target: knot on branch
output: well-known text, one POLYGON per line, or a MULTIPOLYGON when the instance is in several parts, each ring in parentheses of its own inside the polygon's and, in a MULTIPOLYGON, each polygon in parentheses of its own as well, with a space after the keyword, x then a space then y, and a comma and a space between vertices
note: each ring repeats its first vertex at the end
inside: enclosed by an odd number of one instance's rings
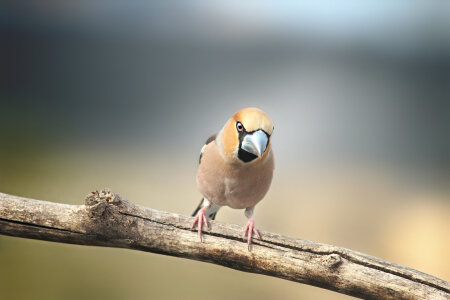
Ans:
POLYGON ((99 192, 98 190, 94 191, 87 195, 85 200, 85 204, 89 209, 89 216, 92 218, 98 219, 98 221, 105 218, 109 219, 113 215, 117 214, 117 210, 118 206, 125 204, 126 200, 121 198, 121 196, 113 192, 109 189, 104 189, 99 192))
POLYGON ((85 201, 85 205, 91 206, 94 205, 98 204, 102 202, 115 204, 119 204, 122 200, 120 196, 116 194, 109 189, 105 188, 107 189, 104 189, 99 192, 98 190, 94 191, 93 191, 87 195, 85 201))
POLYGON ((97 190, 92 192, 86 196, 85 203, 89 220, 86 224, 92 233, 94 232, 98 235, 97 238, 107 240, 111 238, 115 238, 126 235, 129 224, 128 220, 122 215, 120 211, 126 208, 129 203, 126 199, 123 199, 120 195, 113 192, 109 189, 104 189, 100 191, 97 190))
POLYGON ((337 268, 343 262, 341 257, 339 254, 333 253, 328 255, 327 255, 322 258, 322 263, 328 267, 329 268, 337 268))

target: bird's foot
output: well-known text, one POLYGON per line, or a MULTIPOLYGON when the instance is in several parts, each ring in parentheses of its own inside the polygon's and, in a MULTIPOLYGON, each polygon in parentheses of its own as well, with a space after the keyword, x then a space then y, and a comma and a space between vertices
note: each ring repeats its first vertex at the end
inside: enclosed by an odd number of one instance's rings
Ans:
POLYGON ((248 249, 250 252, 252 248, 252 238, 253 234, 259 239, 261 240, 261 238, 258 231, 255 227, 253 218, 249 218, 249 219, 244 229, 244 238, 247 237, 248 249))
POLYGON ((207 227, 209 226, 207 220, 205 212, 209 207, 210 206, 206 206, 199 210, 193 222, 191 230, 192 229, 194 229, 196 224, 198 223, 198 235, 201 242, 203 242, 202 233, 203 225, 204 223, 207 227))

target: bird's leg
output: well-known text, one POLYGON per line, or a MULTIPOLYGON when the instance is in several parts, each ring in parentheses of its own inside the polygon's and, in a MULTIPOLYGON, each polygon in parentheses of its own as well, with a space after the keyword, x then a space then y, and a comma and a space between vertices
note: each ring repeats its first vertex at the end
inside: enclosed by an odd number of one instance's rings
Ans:
POLYGON ((205 226, 208 226, 207 218, 205 212, 206 210, 210 208, 210 205, 207 205, 205 206, 199 210, 194 220, 192 225, 192 229, 194 229, 197 222, 198 222, 198 235, 200 239, 201 243, 203 241, 202 237, 202 233, 203 223, 207 225, 205 226))
POLYGON ((254 224, 253 213, 254 209, 253 207, 251 208, 246 208, 245 211, 245 215, 248 219, 248 221, 244 229, 244 238, 247 237, 248 249, 250 252, 252 248, 252 237, 254 233, 256 237, 261 240, 261 238, 257 229, 255 228, 254 224))

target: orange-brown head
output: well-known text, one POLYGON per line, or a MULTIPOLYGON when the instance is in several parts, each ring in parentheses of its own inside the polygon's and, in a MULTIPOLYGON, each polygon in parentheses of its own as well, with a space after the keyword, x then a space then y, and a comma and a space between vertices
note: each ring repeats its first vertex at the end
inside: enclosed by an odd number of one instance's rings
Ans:
POLYGON ((246 108, 238 111, 230 118, 222 129, 217 138, 217 142, 224 158, 230 161, 240 161, 244 163, 248 163, 253 161, 257 161, 265 158, 269 152, 270 148, 270 138, 274 129, 273 122, 267 114, 261 110, 256 108, 246 108))

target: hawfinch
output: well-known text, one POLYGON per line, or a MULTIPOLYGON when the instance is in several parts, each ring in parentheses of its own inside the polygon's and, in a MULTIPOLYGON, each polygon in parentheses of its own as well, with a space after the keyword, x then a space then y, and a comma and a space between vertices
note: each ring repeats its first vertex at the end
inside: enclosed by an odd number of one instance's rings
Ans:
POLYGON ((198 223, 198 234, 202 242, 202 228, 204 224, 208 225, 207 219, 214 220, 218 210, 225 205, 235 209, 245 209, 245 215, 248 219, 244 232, 244 239, 247 235, 248 247, 251 251, 252 235, 255 234, 260 240, 260 236, 254 225, 253 213, 255 205, 265 196, 271 184, 274 166, 274 160, 270 142, 270 138, 274 129, 273 123, 269 116, 261 110, 256 108, 245 108, 235 113, 227 122, 218 134, 212 135, 201 149, 196 179, 198 188, 203 197, 193 215, 195 217, 192 228, 198 223))

